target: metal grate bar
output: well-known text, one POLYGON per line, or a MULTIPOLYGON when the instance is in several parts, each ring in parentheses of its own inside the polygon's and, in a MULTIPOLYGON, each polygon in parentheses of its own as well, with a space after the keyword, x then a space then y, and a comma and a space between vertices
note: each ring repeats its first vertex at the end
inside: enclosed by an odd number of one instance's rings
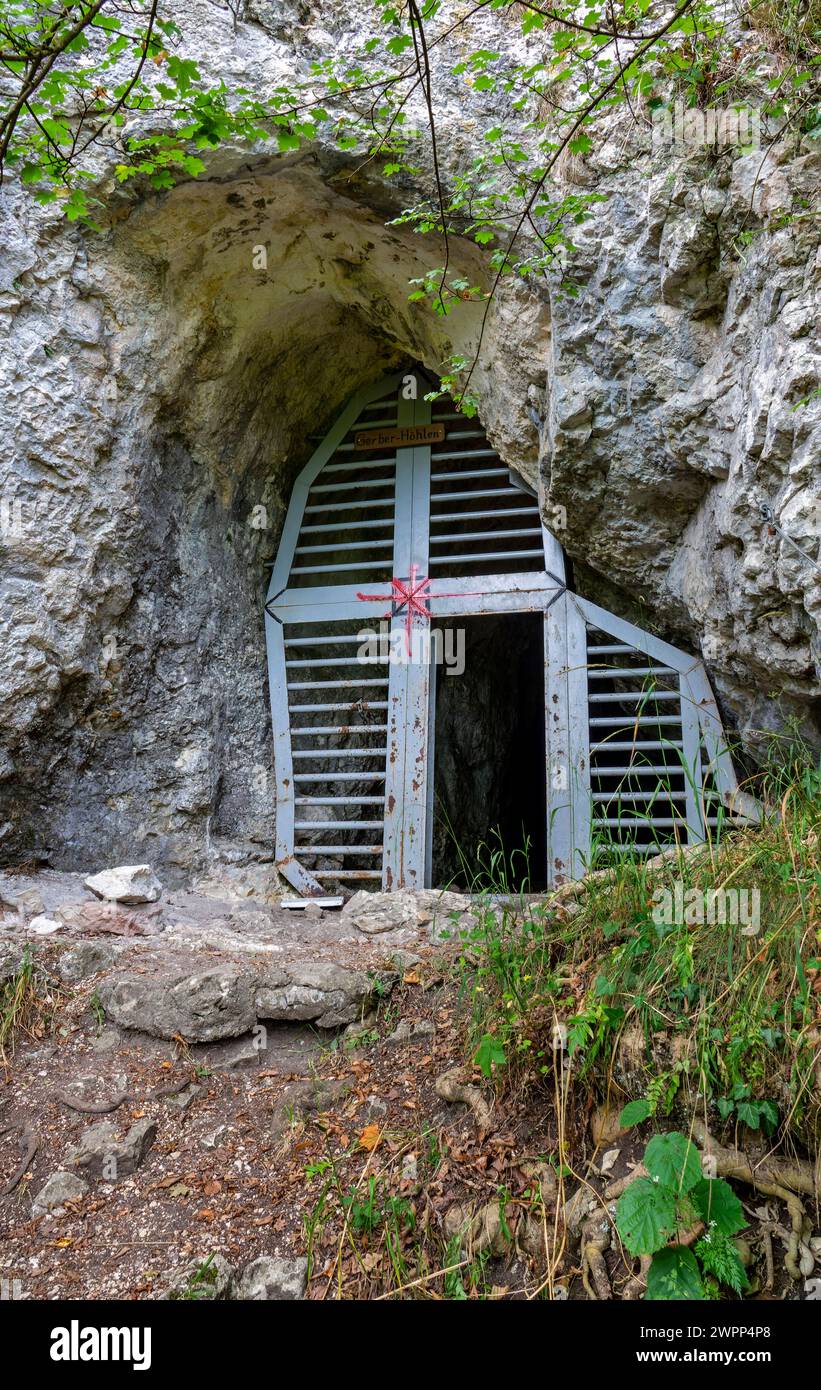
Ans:
POLYGON ((346 642, 360 642, 359 632, 347 634, 341 634, 334 636, 316 636, 293 638, 285 637, 284 642, 285 647, 292 646, 337 645, 346 642))
POLYGON ((671 700, 680 701, 680 691, 654 690, 647 691, 627 692, 619 692, 591 694, 588 697, 589 703, 624 701, 642 701, 671 700))
POLYGON ((347 572, 359 572, 367 570, 380 570, 389 571, 391 566, 389 557, 384 559, 371 561, 363 560, 353 562, 334 564, 324 564, 313 566, 292 566, 291 575, 324 574, 347 572))
MULTIPOLYGON (((460 521, 480 519, 505 518, 516 516, 527 516, 532 517, 539 512, 535 501, 533 506, 501 509, 436 513, 431 510, 431 522, 460 521)), ((464 496, 468 498, 483 495, 479 493, 458 494, 460 499, 464 496)), ((440 497, 434 500, 442 500, 440 497)))
POLYGON ((350 734, 382 732, 387 732, 388 724, 358 725, 341 725, 329 726, 306 726, 292 727, 291 732, 293 736, 312 735, 331 735, 341 733, 350 734))
POLYGON ((441 545, 456 542, 491 539, 524 538, 533 539, 541 534, 540 526, 523 529, 501 529, 493 531, 465 532, 461 533, 453 532, 430 538, 431 545, 441 545))
POLYGON ((648 815, 648 818, 630 820, 618 818, 594 818, 593 824, 597 826, 606 825, 611 827, 630 828, 650 828, 679 826, 686 829, 687 823, 685 817, 657 817, 648 815))
POLYGON ((661 666, 647 666, 631 668, 588 667, 588 677, 596 679, 621 678, 644 676, 678 676, 678 672, 674 668, 661 666))
POLYGON ((371 540, 363 542, 351 542, 338 544, 298 546, 295 550, 296 555, 345 552, 360 551, 364 550, 370 552, 375 549, 393 548, 393 539, 387 539, 381 540, 371 540))
MULTIPOLYGON (((682 776, 685 772, 681 764, 661 765, 648 765, 640 763, 634 763, 626 766, 612 767, 601 765, 590 766, 591 776, 598 778, 616 776, 642 774, 666 774, 670 776, 682 776)), ((638 751, 647 745, 637 745, 638 751)))
MULTIPOLYGON (((393 517, 387 517, 379 520, 368 520, 352 522, 345 522, 304 526, 300 530, 300 536, 308 534, 334 533, 351 530, 357 531, 367 529, 384 529, 393 530, 393 517)), ((318 508, 315 510, 327 510, 324 508, 318 508)))
POLYGON ((324 797, 298 796, 294 798, 295 805, 332 806, 365 805, 384 805, 384 796, 336 797, 324 797))
POLYGON ((458 563, 494 562, 510 559, 525 559, 536 558, 544 560, 544 550, 541 548, 537 550, 513 550, 509 551, 468 553, 450 555, 446 554, 431 557, 431 563, 437 566, 458 563))
POLYGON ((333 854, 350 857, 365 856, 381 856, 383 852, 383 846, 308 845, 297 845, 294 852, 308 855, 333 854))
MULTIPOLYGON (((286 660, 286 669, 322 667, 342 667, 360 664, 360 658, 354 654, 349 657, 331 658, 305 658, 286 660)), ((370 665, 378 664, 369 660, 370 665)))
POLYGON ((389 507, 394 508, 394 498, 390 497, 379 500, 368 500, 340 503, 335 503, 330 501, 312 506, 306 506, 303 514, 326 512, 333 509, 335 511, 370 510, 389 507))
MULTIPOLYGON (((338 493, 362 490, 365 485, 360 480, 355 482, 322 484, 313 484, 310 490, 311 495, 318 492, 327 493, 338 493)), ((395 487, 395 475, 391 473, 390 477, 368 480, 368 489, 391 487, 395 487)))
POLYGON ((392 456, 388 458, 371 460, 351 459, 338 463, 327 464, 323 470, 323 475, 329 473, 350 472, 354 470, 371 470, 388 466, 395 466, 395 458, 392 456))
MULTIPOLYGON (((460 481, 464 479, 487 479, 495 477, 509 477, 509 470, 505 468, 498 469, 486 469, 433 472, 431 476, 431 482, 441 482, 460 481)), ((434 499, 438 494, 433 494, 434 499)))
POLYGON ((674 792, 660 786, 652 792, 622 792, 615 790, 611 792, 599 793, 592 793, 593 802, 611 803, 615 801, 626 802, 653 801, 662 802, 686 799, 685 791, 674 792))
POLYGON ((315 688, 342 689, 355 689, 367 687, 383 687, 389 684, 389 679, 378 679, 380 680, 342 681, 314 681, 289 683, 289 690, 299 690, 315 688))
POLYGON ((591 728, 613 726, 620 728, 644 727, 649 726, 657 727, 662 724, 682 724, 681 714, 660 714, 645 716, 620 716, 616 715, 591 718, 589 721, 591 728))
POLYGON ((315 773, 294 774, 293 782, 328 782, 359 781, 363 782, 372 781, 384 781, 386 775, 384 771, 380 773, 369 773, 358 771, 341 772, 335 773, 322 771, 315 773))
POLYGON ((369 710, 387 710, 388 702, 369 702, 359 701, 352 703, 312 704, 302 705, 292 705, 289 710, 290 714, 300 713, 333 711, 362 712, 369 710))
POLYGON ((381 880, 382 876, 381 871, 367 870, 349 870, 339 869, 332 871, 318 871, 312 870, 313 877, 318 879, 371 880, 381 880))
POLYGON ((361 757, 385 757, 388 751, 386 747, 377 748, 335 749, 320 749, 294 750, 291 755, 295 759, 311 759, 361 757))
POLYGON ((517 497, 521 495, 516 488, 510 487, 502 489, 481 489, 439 493, 432 496, 432 501, 438 502, 445 501, 461 501, 472 498, 497 497, 517 497))
POLYGON ((683 742, 674 740, 652 741, 637 740, 620 742, 605 740, 590 747, 591 755, 601 751, 609 752, 626 751, 641 752, 651 749, 683 749, 683 742))
MULTIPOLYGON (((432 454, 431 463, 435 464, 439 462, 466 459, 470 460, 483 457, 498 458, 498 451, 489 447, 482 449, 472 449, 450 451, 432 454)), ((502 470, 506 477, 510 471, 506 468, 502 470)))
POLYGON ((341 819, 329 821, 295 821, 294 830, 334 830, 345 831, 383 829, 385 821, 349 821, 341 819))
MULTIPOLYGON (((477 439, 487 442, 485 431, 481 429, 472 429, 474 430, 454 431, 448 431, 446 434, 446 442, 460 441, 468 439, 477 439)), ((457 415, 442 417, 435 417, 432 422, 439 423, 446 418, 455 421, 461 418, 457 415)))

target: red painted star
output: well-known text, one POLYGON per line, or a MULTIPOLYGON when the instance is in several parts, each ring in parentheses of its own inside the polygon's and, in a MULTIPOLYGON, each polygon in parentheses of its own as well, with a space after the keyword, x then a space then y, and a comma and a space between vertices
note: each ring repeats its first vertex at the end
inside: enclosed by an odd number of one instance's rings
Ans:
POLYGON ((391 611, 383 616, 387 617, 397 616, 406 607, 405 633, 408 656, 411 657, 411 638, 414 613, 428 621, 432 618, 428 606, 430 577, 417 578, 418 565, 411 565, 410 579, 391 578, 391 594, 368 594, 357 592, 357 598, 366 601, 391 601, 391 611))

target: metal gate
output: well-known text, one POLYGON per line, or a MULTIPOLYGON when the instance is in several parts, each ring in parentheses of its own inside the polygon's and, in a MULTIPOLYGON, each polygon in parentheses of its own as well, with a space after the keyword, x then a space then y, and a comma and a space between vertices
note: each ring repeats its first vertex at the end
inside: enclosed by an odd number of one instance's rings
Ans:
POLYGON ((349 404, 297 479, 266 601, 266 626, 277 789, 277 866, 300 892, 316 895, 328 881, 391 887, 429 885, 433 771, 434 680, 425 640, 432 620, 540 610, 544 615, 548 867, 551 882, 583 872, 592 852, 641 853, 667 842, 700 840, 720 819, 737 786, 702 663, 566 590, 562 547, 542 523, 537 495, 501 461, 478 422, 457 414, 448 401, 426 402, 416 378, 399 374, 362 392, 349 404), (386 619, 385 637, 365 645, 361 632, 386 619))

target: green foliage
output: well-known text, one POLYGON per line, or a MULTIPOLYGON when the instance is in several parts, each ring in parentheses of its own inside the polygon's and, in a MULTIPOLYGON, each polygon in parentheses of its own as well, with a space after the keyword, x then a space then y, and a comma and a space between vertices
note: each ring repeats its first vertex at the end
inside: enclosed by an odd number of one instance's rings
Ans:
MULTIPOLYGON (((770 1135, 778 1125, 778 1108, 775 1102, 769 1099, 753 1099, 750 1085, 743 1083, 737 1083, 733 1086, 730 1096, 717 1098, 717 1108, 723 1120, 728 1120, 735 1114, 739 1122, 754 1130, 761 1129, 770 1135)), ((774 1040, 776 1030, 770 1030, 774 1040)))
POLYGON ((495 1066, 503 1066, 506 1061, 506 1054, 504 1046, 499 1039, 486 1032, 481 1039, 473 1059, 486 1077, 490 1077, 495 1066))
POLYGON ((652 1254, 646 1293, 647 1299, 703 1299, 709 1296, 701 1273, 740 1294, 748 1285, 738 1253, 729 1238, 747 1225, 739 1200, 724 1179, 703 1179, 697 1149, 684 1134, 673 1132, 652 1137, 643 1158, 649 1177, 633 1180, 619 1199, 616 1214, 616 1227, 628 1251, 635 1256, 652 1254), (674 1238, 690 1230, 699 1218, 707 1229, 693 1250, 674 1238))
POLYGON ((712 1276, 719 1285, 725 1285, 740 1295, 750 1286, 737 1249, 727 1235, 717 1230, 709 1232, 695 1244, 695 1254, 700 1262, 705 1274, 712 1276))
MULTIPOLYGON (((685 0, 660 14, 645 0, 591 0, 582 12, 573 0, 554 0, 549 9, 501 0, 465 7, 457 0, 361 1, 361 37, 313 60, 308 71, 259 94, 208 79, 173 19, 163 17, 152 0, 5 0, 0 23, 0 60, 5 81, 0 107, 0 168, 14 168, 39 202, 60 204, 69 219, 93 225, 103 209, 93 189, 96 152, 103 146, 115 155, 118 182, 137 181, 160 192, 205 170, 202 153, 230 141, 261 142, 286 155, 323 136, 327 142, 410 186, 420 187, 420 171, 432 164, 435 176, 422 198, 404 209, 398 221, 442 241, 441 265, 413 283, 411 299, 447 316, 463 301, 488 300, 503 277, 549 276, 565 295, 579 293, 573 270, 577 230, 604 195, 582 183, 569 188, 556 177, 560 159, 592 160, 608 143, 621 110, 642 130, 658 107, 678 97, 687 105, 755 103, 780 139, 788 128, 811 134, 820 122, 812 96, 819 57, 817 7, 795 0, 754 6, 749 13, 762 39, 737 45, 736 18, 720 0, 685 0), (470 166, 442 173, 437 78, 442 60, 489 116, 470 166), (449 271, 449 238, 459 235, 488 250, 489 288, 460 283, 449 271), (486 10, 497 20, 489 31, 486 10)), ((445 386, 468 411, 476 407, 470 389, 472 362, 449 371, 445 386)))
POLYGON ((412 1204, 404 1197, 386 1193, 376 1176, 371 1175, 364 1191, 357 1187, 342 1198, 342 1206, 346 1211, 350 1228, 357 1233, 371 1235, 384 1226, 400 1231, 405 1228, 411 1230, 415 1227, 415 1214, 412 1204))
POLYGON ((634 1255, 651 1254, 662 1247, 675 1231, 677 1220, 677 1207, 675 1193, 650 1178, 637 1178, 627 1189, 619 1200, 617 1218, 618 1230, 629 1252, 634 1255))
POLYGON ((683 1193, 687 1192, 701 1180, 701 1168, 697 1149, 691 1141, 681 1134, 674 1132, 656 1136, 650 1140, 645 1153, 644 1163, 651 1177, 663 1187, 683 1193))
POLYGON ((629 1128, 641 1123, 651 1116, 653 1110, 649 1101, 645 1099, 638 1099, 627 1104, 623 1109, 619 1117, 619 1126, 623 1128, 629 1128))
POLYGON ((648 1301, 663 1300, 691 1300, 700 1301, 707 1298, 697 1260, 690 1248, 677 1245, 658 1250, 653 1259, 648 1272, 646 1297, 648 1301))

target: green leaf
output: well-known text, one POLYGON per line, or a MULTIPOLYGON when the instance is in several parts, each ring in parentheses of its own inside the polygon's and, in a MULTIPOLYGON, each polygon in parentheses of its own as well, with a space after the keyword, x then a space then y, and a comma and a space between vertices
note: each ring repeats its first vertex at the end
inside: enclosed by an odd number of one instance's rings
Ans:
POLYGON ((191 60, 183 59, 172 55, 167 60, 166 69, 169 75, 176 85, 180 93, 185 94, 190 91, 193 82, 199 80, 200 76, 197 64, 191 60))
POLYGON ((619 1126, 623 1128, 629 1128, 641 1123, 652 1115, 653 1109, 649 1101, 645 1099, 639 1099, 630 1102, 624 1107, 619 1117, 619 1126))
POLYGON ((481 1040, 474 1056, 474 1060, 486 1077, 491 1075, 493 1066, 503 1066, 506 1061, 505 1049, 497 1037, 491 1034, 485 1034, 481 1040))
POLYGON ((733 1242, 725 1235, 713 1229, 695 1244, 695 1252, 705 1272, 712 1275, 719 1283, 727 1286, 740 1295, 749 1287, 749 1280, 738 1252, 733 1242))
POLYGON ((674 1232, 676 1227, 676 1207, 674 1194, 650 1178, 640 1178, 631 1183, 618 1201, 616 1217, 617 1228, 629 1252, 634 1255, 650 1254, 660 1249, 674 1232))
POLYGON ((646 1297, 648 1301, 671 1300, 690 1300, 703 1301, 707 1298, 696 1259, 689 1247, 671 1246, 655 1254, 648 1272, 646 1297))
POLYGON ((655 1136, 648 1144, 643 1161, 651 1177, 655 1177, 667 1188, 675 1192, 687 1192, 701 1180, 702 1172, 698 1152, 694 1144, 684 1134, 674 1132, 655 1136))
POLYGON ((38 163, 29 163, 24 165, 21 171, 21 181, 24 185, 38 182, 44 176, 45 171, 42 165, 38 163))
POLYGON ((727 1182, 721 1179, 703 1179, 692 1188, 691 1196, 698 1213, 708 1227, 712 1222, 721 1233, 728 1235, 732 1235, 744 1229, 748 1223, 739 1200, 727 1182))

